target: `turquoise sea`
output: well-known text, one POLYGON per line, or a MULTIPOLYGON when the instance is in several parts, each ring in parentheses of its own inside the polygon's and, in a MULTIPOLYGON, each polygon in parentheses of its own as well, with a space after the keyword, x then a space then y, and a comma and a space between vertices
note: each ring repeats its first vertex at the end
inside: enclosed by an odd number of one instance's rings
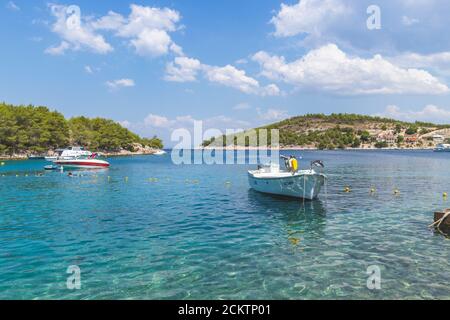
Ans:
POLYGON ((58 172, 45 172, 43 176, 36 175, 45 165, 45 161, 9 161, 0 168, 0 299, 367 299, 450 299, 450 240, 426 228, 433 220, 433 211, 450 206, 442 192, 450 192, 450 154, 421 151, 313 151, 307 152, 287 152, 303 156, 299 166, 306 167, 310 160, 323 159, 328 177, 327 189, 317 201, 290 200, 257 193, 248 188, 246 171, 255 166, 243 165, 173 165, 169 155, 111 158, 110 170, 95 172, 77 171, 78 176, 72 178, 58 172), (70 290, 66 288, 67 268, 76 264, 81 270, 81 290, 70 290), (381 290, 367 289, 367 267, 377 265, 381 272, 381 290), (342 192, 346 184, 352 188, 350 193, 342 192), (372 187, 377 189, 373 195, 369 192, 372 187))

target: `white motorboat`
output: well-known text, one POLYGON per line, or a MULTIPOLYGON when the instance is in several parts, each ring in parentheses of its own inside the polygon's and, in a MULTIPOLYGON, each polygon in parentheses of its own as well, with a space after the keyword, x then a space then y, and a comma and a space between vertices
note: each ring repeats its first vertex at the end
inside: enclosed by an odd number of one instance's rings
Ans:
POLYGON ((317 198, 327 177, 323 173, 315 171, 313 167, 323 167, 322 161, 313 161, 310 169, 293 172, 289 170, 280 170, 279 164, 272 164, 268 166, 261 167, 257 170, 252 170, 248 171, 248 178, 250 187, 257 191, 264 193, 300 198, 312 200, 317 198))
POLYGON ((54 161, 54 164, 64 168, 82 168, 86 169, 91 168, 95 169, 98 168, 106 168, 110 167, 110 165, 107 161, 99 159, 91 158, 79 157, 81 158, 65 159, 59 159, 54 161))
POLYGON ((154 155, 159 155, 157 156, 165 155, 167 152, 163 150, 159 150, 155 152, 154 155))
POLYGON ((434 150, 436 152, 450 152, 450 144, 438 144, 434 150))
POLYGON ((58 155, 45 157, 45 160, 53 162, 57 160, 63 159, 66 160, 74 159, 80 157, 88 157, 92 155, 92 152, 86 150, 82 147, 78 147, 72 146, 65 149, 59 149, 55 151, 59 154, 58 155))
POLYGON ((54 165, 65 168, 82 168, 87 169, 91 168, 95 169, 102 168, 106 168, 110 167, 110 163, 105 160, 99 159, 97 158, 102 155, 98 153, 93 153, 82 148, 74 149, 66 149, 62 152, 60 156, 53 160, 54 165))

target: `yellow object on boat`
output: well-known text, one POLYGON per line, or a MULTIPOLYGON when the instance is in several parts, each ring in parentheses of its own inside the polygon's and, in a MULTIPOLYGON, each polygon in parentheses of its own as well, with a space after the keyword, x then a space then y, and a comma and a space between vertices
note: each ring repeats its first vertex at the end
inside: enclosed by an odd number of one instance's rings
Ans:
POLYGON ((298 160, 294 158, 293 158, 289 160, 289 166, 290 166, 292 171, 296 172, 298 169, 298 160))
POLYGON ((293 171, 297 171, 298 169, 298 160, 294 158, 293 157, 291 165, 293 170, 293 171))

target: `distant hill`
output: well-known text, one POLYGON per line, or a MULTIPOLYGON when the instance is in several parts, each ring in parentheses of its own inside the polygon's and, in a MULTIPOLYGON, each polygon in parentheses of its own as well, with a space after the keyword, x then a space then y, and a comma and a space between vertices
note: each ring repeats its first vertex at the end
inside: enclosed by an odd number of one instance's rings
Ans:
MULTIPOLYGON (((386 118, 354 114, 333 114, 329 115, 319 114, 308 114, 303 116, 297 116, 279 122, 255 129, 258 133, 260 129, 278 129, 280 133, 280 147, 331 149, 360 148, 430 148, 450 138, 450 125, 439 125, 431 123, 419 122, 412 123, 386 118)), ((204 147, 219 146, 217 137, 203 142, 204 147)), ((240 137, 244 136, 245 132, 228 138, 233 138, 236 146, 240 137)), ((245 146, 249 145, 248 139, 246 139, 245 146)))
POLYGON ((23 106, 17 106, 0 103, 0 156, 27 154, 38 154, 59 148, 63 148, 69 145, 77 145, 86 147, 92 151, 114 152, 124 150, 132 151, 138 145, 156 148, 163 148, 162 141, 156 137, 149 139, 143 138, 123 127, 119 124, 111 120, 100 118, 91 119, 84 117, 77 117, 66 120, 62 114, 56 111, 50 111, 47 107, 23 106))

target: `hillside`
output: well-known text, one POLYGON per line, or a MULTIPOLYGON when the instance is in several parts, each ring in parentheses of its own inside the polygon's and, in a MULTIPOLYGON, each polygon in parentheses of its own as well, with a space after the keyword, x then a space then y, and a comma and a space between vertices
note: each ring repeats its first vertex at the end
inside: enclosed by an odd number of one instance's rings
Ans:
MULTIPOLYGON (((333 114, 329 115, 319 114, 306 114, 308 115, 294 117, 256 129, 257 133, 261 129, 280 129, 280 147, 287 148, 315 148, 319 149, 354 148, 431 148, 440 143, 446 142, 450 137, 450 125, 438 125, 430 123, 419 122, 411 123, 385 118, 353 114, 333 114)), ((204 147, 218 146, 217 138, 213 138, 202 143, 204 147)), ((241 133, 234 136, 235 146, 239 138, 246 134, 241 133)), ((248 138, 245 146, 249 145, 248 138)))
POLYGON ((153 148, 162 148, 162 141, 155 137, 150 139, 142 138, 112 120, 100 118, 91 119, 83 117, 72 118, 67 120, 62 114, 56 111, 51 111, 46 107, 24 106, 16 106, 0 103, 0 156, 6 156, 34 154, 41 154, 59 148, 63 148, 69 145, 76 145, 83 146, 92 151, 113 152, 119 152, 123 150, 131 151, 135 149, 147 146, 153 148))

